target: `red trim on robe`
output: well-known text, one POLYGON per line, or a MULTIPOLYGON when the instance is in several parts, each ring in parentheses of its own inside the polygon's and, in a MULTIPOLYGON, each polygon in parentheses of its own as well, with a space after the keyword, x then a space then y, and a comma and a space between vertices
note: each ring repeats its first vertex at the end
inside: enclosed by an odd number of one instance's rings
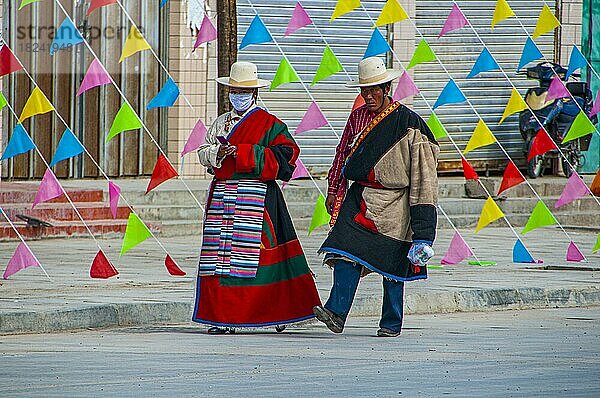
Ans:
POLYGON ((279 263, 284 261, 290 258, 298 256, 303 254, 303 251, 299 241, 296 239, 285 243, 271 248, 261 250, 260 255, 259 266, 267 266, 279 263))
POLYGON ((377 228, 374 222, 370 219, 366 217, 366 213, 367 209, 365 201, 361 199, 360 204, 360 211, 354 218, 355 221, 361 225, 369 230, 376 232, 378 232, 377 228))

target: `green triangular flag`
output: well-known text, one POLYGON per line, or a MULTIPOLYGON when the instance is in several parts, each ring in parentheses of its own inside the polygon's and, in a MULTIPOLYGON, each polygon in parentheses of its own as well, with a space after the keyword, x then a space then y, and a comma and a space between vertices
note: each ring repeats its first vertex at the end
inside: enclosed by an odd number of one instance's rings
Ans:
POLYGON ((524 228, 521 233, 524 234, 534 229, 545 226, 552 225, 558 222, 541 199, 536 205, 531 214, 524 228))
POLYGON ((445 128, 437 116, 434 112, 432 112, 428 119, 426 123, 432 132, 437 141, 438 140, 448 135, 446 130, 445 128))
POLYGON ((593 253, 596 253, 600 248, 600 234, 598 234, 598 237, 596 242, 592 250, 593 253))
POLYGON ((419 64, 424 62, 428 62, 436 60, 436 56, 435 54, 428 44, 425 39, 422 39, 414 53, 408 66, 407 69, 409 69, 419 64))
POLYGON ((142 127, 142 123, 136 114, 126 101, 124 102, 120 109, 115 117, 105 141, 107 142, 120 133, 124 131, 132 130, 137 129, 142 127))
POLYGON ((580 111, 571 125, 567 133, 562 142, 563 143, 573 140, 591 133, 596 130, 593 124, 584 112, 580 111))
POLYGON ((144 223, 134 213, 130 213, 129 216, 127 225, 120 254, 121 257, 125 253, 131 249, 144 241, 151 236, 151 233, 144 223))
POLYGON ((315 85, 319 81, 323 80, 332 75, 343 70, 343 67, 329 46, 327 45, 324 51, 320 64, 314 77, 312 81, 311 85, 315 85))
POLYGON ((39 0, 22 0, 22 1, 19 7, 19 10, 26 6, 27 5, 36 2, 41 1, 39 0))
POLYGON ((2 93, 0 93, 0 110, 4 108, 7 104, 7 100, 6 99, 2 93))
POLYGON ((290 64, 286 57, 283 57, 279 65, 270 87, 270 91, 274 89, 280 85, 287 83, 300 81, 300 79, 293 68, 290 64))
POLYGON ((308 231, 309 236, 313 230, 323 225, 328 224, 331 218, 326 209, 325 204, 325 199, 323 195, 319 195, 315 206, 310 225, 308 231))

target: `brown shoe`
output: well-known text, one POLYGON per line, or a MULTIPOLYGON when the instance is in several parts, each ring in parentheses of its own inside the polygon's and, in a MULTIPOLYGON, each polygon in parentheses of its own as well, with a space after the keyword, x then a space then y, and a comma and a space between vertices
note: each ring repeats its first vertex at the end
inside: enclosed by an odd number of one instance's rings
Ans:
POLYGON ((318 320, 324 323, 332 332, 337 333, 342 333, 344 326, 344 322, 342 318, 326 308, 322 306, 313 306, 313 312, 318 320))
POLYGON ((390 329, 386 328, 380 328, 377 332, 377 337, 396 337, 400 335, 402 333, 399 331, 394 331, 390 329))

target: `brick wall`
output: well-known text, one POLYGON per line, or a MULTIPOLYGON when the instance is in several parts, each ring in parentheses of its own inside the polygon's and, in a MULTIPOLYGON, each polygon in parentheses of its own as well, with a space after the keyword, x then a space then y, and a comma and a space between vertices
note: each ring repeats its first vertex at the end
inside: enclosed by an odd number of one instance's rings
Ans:
POLYGON ((582 8, 582 0, 561 0, 559 4, 560 8, 558 18, 561 23, 561 26, 559 32, 559 51, 558 60, 560 64, 566 67, 568 64, 571 51, 573 45, 580 47, 581 43, 582 8))

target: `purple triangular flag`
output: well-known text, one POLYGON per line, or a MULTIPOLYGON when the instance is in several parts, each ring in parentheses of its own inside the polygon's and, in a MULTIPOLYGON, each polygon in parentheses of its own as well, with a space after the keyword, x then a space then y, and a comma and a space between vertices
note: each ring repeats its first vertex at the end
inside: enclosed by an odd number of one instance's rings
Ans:
POLYGON ((446 253, 441 261, 441 264, 457 264, 469 257, 474 255, 471 249, 460 234, 457 232, 455 232, 448 249, 446 253))
POLYGON ((567 250, 566 259, 567 261, 576 262, 581 262, 586 261, 586 258, 573 241, 571 241, 569 245, 567 250))
POLYGON ((546 101, 551 101, 555 99, 560 98, 568 97, 571 95, 560 78, 553 78, 551 82, 549 87, 547 91, 546 101))
POLYGON ((205 14, 198 33, 192 52, 194 52, 201 44, 215 40, 217 37, 217 31, 212 23, 206 14, 205 14))
POLYGON ((564 205, 572 202, 586 195, 590 194, 590 191, 581 177, 575 172, 569 178, 565 186, 561 195, 558 200, 553 207, 558 208, 564 205))
POLYGON ((405 71, 401 76, 395 91, 394 92, 392 97, 394 101, 399 101, 405 98, 418 94, 419 90, 412 79, 409 74, 405 71))
POLYGON ((297 2, 291 18, 288 24, 287 28, 285 32, 284 37, 290 35, 299 29, 308 25, 312 23, 311 19, 302 6, 299 1, 297 2))
MULTIPOLYGON (((301 160, 298 157, 295 164, 296 166, 292 175, 289 181, 303 177, 307 177, 311 175, 310 174, 301 160)), ((281 188, 285 188, 287 184, 288 183, 284 181, 281 188)))
POLYGON ((599 113, 600 113, 600 89, 599 89, 596 94, 596 98, 589 115, 589 118, 591 118, 595 115, 599 113))
POLYGON ((439 38, 447 33, 461 28, 467 25, 467 20, 466 18, 456 3, 455 3, 445 22, 443 27, 438 36, 439 38))
POLYGON ((111 181, 109 181, 109 199, 110 209, 114 219, 117 219, 118 204, 120 193, 120 187, 111 181))
POLYGON ((32 206, 32 209, 38 204, 55 198, 61 196, 64 192, 60 184, 51 169, 47 169, 40 184, 40 185, 32 206))
POLYGON ((83 80, 77 93, 77 97, 89 89, 99 86, 104 85, 111 83, 111 79, 107 72, 97 59, 94 59, 90 65, 83 80))
POLYGON ((328 123, 326 118, 319 107, 317 103, 313 101, 307 110, 300 123, 296 129, 294 134, 296 135, 304 132, 322 127, 327 125, 328 123))
POLYGON ((12 275, 27 267, 36 266, 40 267, 41 266, 39 262, 35 257, 29 248, 25 243, 21 242, 17 247, 13 255, 9 261, 3 275, 3 279, 8 279, 12 275))
POLYGON ((182 157, 188 153, 198 149, 200 145, 204 142, 206 136, 207 130, 206 126, 204 124, 201 119, 199 119, 189 136, 183 149, 181 155, 182 157))

